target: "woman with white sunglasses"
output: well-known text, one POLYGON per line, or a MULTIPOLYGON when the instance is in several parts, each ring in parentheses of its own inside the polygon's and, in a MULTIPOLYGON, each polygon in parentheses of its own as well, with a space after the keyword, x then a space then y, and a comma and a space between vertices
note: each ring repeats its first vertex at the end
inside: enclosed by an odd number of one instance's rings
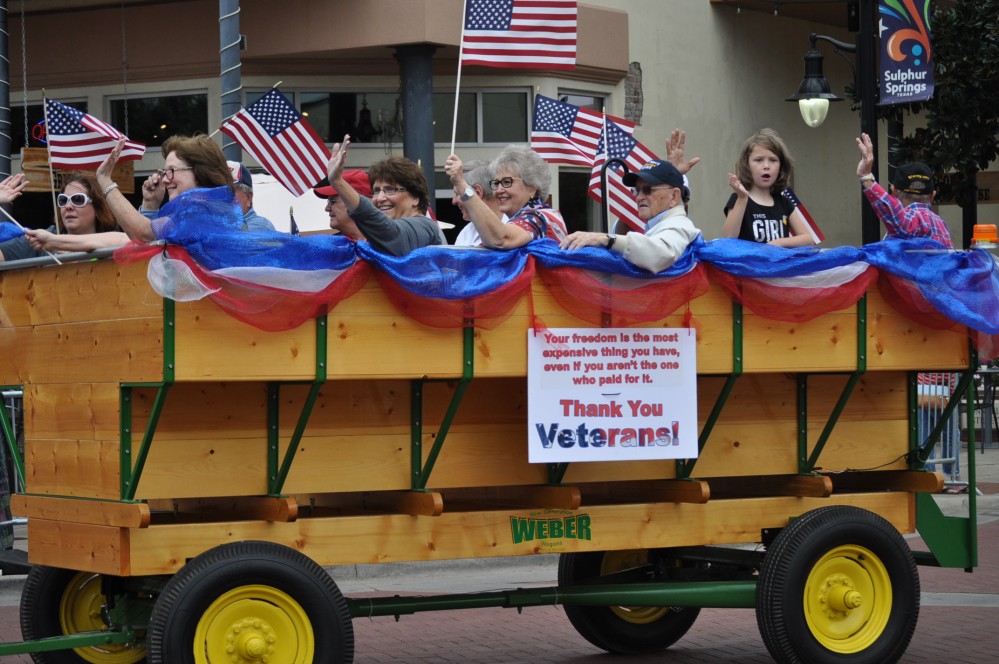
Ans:
MULTIPOLYGON (((116 225, 112 214, 99 190, 94 176, 87 173, 76 173, 68 176, 56 200, 65 233, 56 234, 54 225, 46 229, 28 229, 25 235, 0 244, 0 260, 13 260, 41 256, 46 252, 86 252, 101 248, 122 246, 129 241, 124 233, 116 231, 116 225)), ((0 201, 4 197, 0 190, 0 201)))

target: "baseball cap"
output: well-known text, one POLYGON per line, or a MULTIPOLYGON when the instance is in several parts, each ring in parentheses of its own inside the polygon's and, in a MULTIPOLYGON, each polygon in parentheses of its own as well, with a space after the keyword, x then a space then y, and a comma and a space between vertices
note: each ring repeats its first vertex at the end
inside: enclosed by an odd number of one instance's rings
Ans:
POLYGON ((248 169, 244 165, 239 162, 231 161, 226 161, 232 175, 235 184, 240 184, 245 185, 251 189, 253 188, 252 177, 248 169))
POLYGON ((635 186, 637 180, 641 179, 651 184, 662 184, 678 188, 685 186, 684 176, 670 162, 659 160, 651 160, 644 165, 638 171, 625 174, 622 179, 625 185, 631 187, 635 186))
MULTIPOLYGON (((372 192, 369 180, 367 174, 361 169, 344 171, 342 177, 357 193, 363 196, 370 197, 372 192)), ((314 188, 313 191, 316 196, 322 198, 327 198, 331 196, 339 195, 334 187, 325 180, 325 185, 314 188)))
POLYGON ((935 189, 935 181, 933 172, 927 164, 920 162, 913 162, 900 165, 897 169, 893 183, 898 192, 917 195, 930 195, 935 189))

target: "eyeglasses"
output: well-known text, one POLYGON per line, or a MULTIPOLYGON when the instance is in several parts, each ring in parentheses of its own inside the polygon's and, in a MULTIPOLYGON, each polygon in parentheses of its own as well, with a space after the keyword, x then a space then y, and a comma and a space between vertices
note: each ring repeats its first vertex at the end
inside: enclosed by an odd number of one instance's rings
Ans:
POLYGON ((513 184, 515 180, 523 181, 522 178, 510 177, 506 177, 506 178, 490 180, 489 183, 491 190, 495 191, 501 187, 501 186, 505 189, 509 189, 513 184))
POLYGON ((408 190, 404 187, 384 186, 386 187, 374 187, 372 190, 372 197, 376 197, 381 194, 385 194, 387 196, 393 196, 399 193, 407 191, 408 190))
POLYGON ((69 195, 62 193, 57 196, 57 206, 62 209, 71 203, 74 207, 83 207, 91 203, 92 199, 87 195, 83 193, 76 193, 69 195))
POLYGON ((327 206, 333 206, 337 204, 339 202, 340 198, 339 196, 331 196, 327 197, 327 206))
POLYGON ((184 166, 182 167, 174 167, 163 169, 158 170, 157 172, 160 177, 164 179, 174 179, 177 171, 182 171, 193 170, 194 167, 188 166, 184 166))
POLYGON ((656 189, 665 187, 671 189, 676 188, 669 185, 644 185, 636 187, 631 187, 630 190, 633 196, 637 197, 637 196, 641 195, 650 196, 656 189))

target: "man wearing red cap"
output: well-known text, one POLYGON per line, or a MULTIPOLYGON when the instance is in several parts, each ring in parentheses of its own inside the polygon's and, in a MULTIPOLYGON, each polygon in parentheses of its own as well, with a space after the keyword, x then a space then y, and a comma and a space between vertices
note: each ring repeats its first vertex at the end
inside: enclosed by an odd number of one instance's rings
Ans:
MULTIPOLYGON (((318 187, 313 190, 316 196, 327 200, 326 210, 330 218, 330 228, 349 238, 354 241, 363 240, 364 236, 358 228, 355 222, 347 213, 346 206, 337 190, 331 185, 318 187)), ((362 170, 343 171, 343 179, 361 196, 370 197, 371 190, 367 174, 362 170)))

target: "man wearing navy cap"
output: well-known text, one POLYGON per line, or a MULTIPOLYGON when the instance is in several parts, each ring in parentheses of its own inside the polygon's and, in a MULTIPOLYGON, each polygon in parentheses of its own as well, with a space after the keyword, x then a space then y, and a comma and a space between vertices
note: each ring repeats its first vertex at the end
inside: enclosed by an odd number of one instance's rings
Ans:
POLYGON ((907 239, 924 237, 934 239, 950 249, 953 245, 946 222, 931 209, 935 193, 935 179, 932 171, 925 163, 915 162, 899 165, 890 193, 877 183, 872 172, 873 160, 873 146, 870 137, 865 133, 856 141, 862 155, 856 171, 865 195, 886 228, 888 237, 907 239))
POLYGON ((591 232, 573 232, 559 245, 564 249, 576 249, 587 246, 601 246, 620 254, 630 262, 653 273, 657 273, 671 266, 682 254, 686 248, 700 233, 685 213, 684 198, 690 194, 685 191, 684 178, 674 165, 666 161, 654 160, 645 164, 639 171, 626 174, 623 178, 624 185, 630 186, 635 197, 639 216, 646 222, 646 234, 630 233, 625 235, 591 232))
POLYGON ((252 206, 253 193, 252 176, 246 167, 239 162, 229 161, 227 163, 233 176, 236 200, 239 204, 243 212, 243 220, 242 231, 275 231, 275 228, 270 220, 256 213, 252 206))

